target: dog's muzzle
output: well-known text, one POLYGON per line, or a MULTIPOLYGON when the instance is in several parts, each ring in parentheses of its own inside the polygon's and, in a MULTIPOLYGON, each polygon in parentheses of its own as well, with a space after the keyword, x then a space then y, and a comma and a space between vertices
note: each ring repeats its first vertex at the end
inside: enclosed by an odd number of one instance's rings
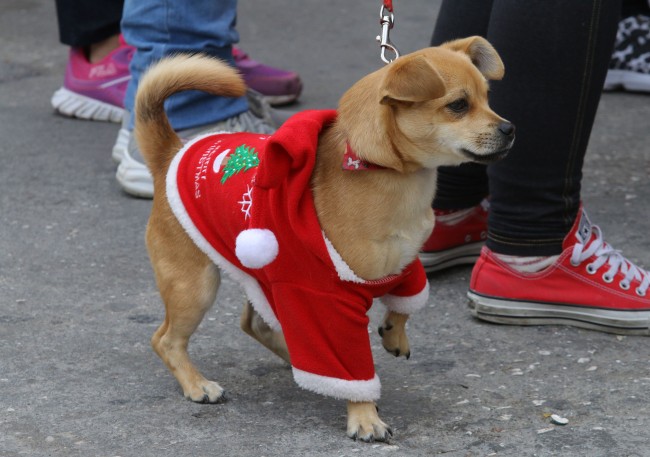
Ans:
POLYGON ((501 148, 490 153, 484 154, 479 154, 466 149, 461 150, 466 157, 472 161, 483 164, 488 164, 493 163, 502 159, 508 154, 514 143, 515 137, 515 125, 509 122, 505 121, 499 124, 498 129, 499 135, 501 138, 501 148))
POLYGON ((502 159, 509 153, 512 143, 508 147, 488 154, 477 154, 465 149, 462 149, 462 153, 469 159, 474 162, 484 164, 488 164, 493 163, 502 159))

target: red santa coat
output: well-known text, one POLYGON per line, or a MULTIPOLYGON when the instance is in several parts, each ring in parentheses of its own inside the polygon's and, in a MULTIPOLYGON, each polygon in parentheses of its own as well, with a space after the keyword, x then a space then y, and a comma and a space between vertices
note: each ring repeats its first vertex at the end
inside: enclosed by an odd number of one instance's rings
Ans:
POLYGON ((271 136, 251 133, 226 133, 206 135, 189 142, 174 158, 167 176, 167 195, 172 210, 193 241, 220 267, 240 283, 257 312, 274 329, 283 331, 290 355, 295 380, 301 387, 326 395, 354 401, 371 401, 379 398, 380 384, 374 370, 368 331, 368 311, 375 297, 380 297, 389 309, 408 314, 424 306, 428 298, 428 284, 424 270, 419 260, 414 261, 400 274, 373 281, 365 281, 354 274, 324 235, 317 218, 310 184, 319 134, 324 127, 336 118, 335 110, 301 112, 294 116, 271 136))

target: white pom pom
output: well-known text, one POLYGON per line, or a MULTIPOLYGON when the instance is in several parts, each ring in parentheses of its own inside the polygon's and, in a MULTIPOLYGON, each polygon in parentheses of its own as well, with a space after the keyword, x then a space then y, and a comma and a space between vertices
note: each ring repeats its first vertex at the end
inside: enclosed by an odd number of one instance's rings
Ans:
POLYGON ((277 257, 279 250, 278 242, 273 232, 267 229, 250 229, 240 232, 236 239, 235 254, 244 267, 255 269, 259 269, 269 264, 277 257))

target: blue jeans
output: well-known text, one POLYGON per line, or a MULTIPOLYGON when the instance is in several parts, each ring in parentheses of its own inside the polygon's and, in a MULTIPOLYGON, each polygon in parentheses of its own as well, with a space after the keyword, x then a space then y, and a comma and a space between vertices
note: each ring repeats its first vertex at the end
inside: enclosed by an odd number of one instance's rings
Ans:
MULTIPOLYGON (((125 98, 125 108, 132 113, 134 108, 134 100, 140 78, 149 66, 164 57, 175 53, 194 53, 199 52, 220 58, 234 65, 232 54, 232 44, 238 42, 239 36, 235 29, 237 0, 125 0, 121 25, 121 29, 126 42, 137 48, 130 66, 132 78, 129 84, 125 98)), ((216 97, 199 91, 187 91, 173 96, 168 99, 165 106, 171 125, 177 130, 196 127, 226 119, 246 111, 248 107, 245 97, 237 98, 216 97)), ((133 129, 133 119, 129 128, 133 129)))

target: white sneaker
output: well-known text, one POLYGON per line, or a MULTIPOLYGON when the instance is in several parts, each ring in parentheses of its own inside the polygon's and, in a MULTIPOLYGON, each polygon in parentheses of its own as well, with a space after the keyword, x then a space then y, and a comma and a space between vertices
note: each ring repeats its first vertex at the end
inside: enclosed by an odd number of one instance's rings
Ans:
POLYGON ((130 129, 128 129, 130 114, 128 111, 125 111, 122 120, 120 129, 114 145, 112 151, 112 157, 113 161, 119 164, 127 153, 129 140, 131 135, 130 129))

